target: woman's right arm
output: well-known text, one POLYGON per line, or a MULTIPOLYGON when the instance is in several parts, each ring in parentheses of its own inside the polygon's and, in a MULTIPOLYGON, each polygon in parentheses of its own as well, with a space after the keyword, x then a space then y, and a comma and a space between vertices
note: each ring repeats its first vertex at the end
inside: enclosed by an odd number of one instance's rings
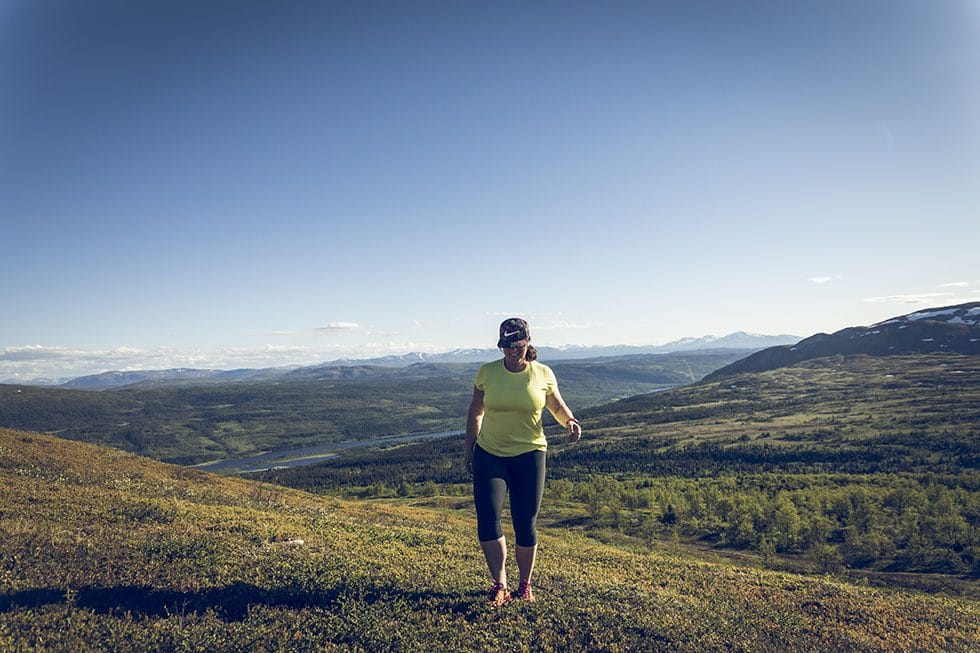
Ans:
POLYGON ((484 412, 484 391, 474 387, 466 424, 465 449, 464 463, 467 470, 471 471, 473 453, 473 449, 482 424, 484 412))

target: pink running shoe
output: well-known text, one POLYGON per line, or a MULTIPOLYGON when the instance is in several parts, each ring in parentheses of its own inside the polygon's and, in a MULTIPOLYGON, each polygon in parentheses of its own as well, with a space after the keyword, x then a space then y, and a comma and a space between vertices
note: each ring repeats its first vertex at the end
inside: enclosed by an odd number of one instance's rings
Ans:
POLYGON ((523 600, 529 602, 535 602, 530 582, 525 580, 521 580, 517 592, 513 594, 511 598, 523 600))
POLYGON ((509 601, 511 597, 511 594, 502 583, 496 582, 489 592, 488 597, 488 602, 494 607, 500 608, 509 601))

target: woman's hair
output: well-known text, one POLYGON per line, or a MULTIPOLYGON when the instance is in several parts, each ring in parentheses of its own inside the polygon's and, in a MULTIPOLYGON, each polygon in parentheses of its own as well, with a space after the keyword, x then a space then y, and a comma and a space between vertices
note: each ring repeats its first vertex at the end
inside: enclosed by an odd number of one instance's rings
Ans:
POLYGON ((535 361, 537 358, 537 351, 532 345, 528 344, 526 353, 525 358, 528 361, 535 361))

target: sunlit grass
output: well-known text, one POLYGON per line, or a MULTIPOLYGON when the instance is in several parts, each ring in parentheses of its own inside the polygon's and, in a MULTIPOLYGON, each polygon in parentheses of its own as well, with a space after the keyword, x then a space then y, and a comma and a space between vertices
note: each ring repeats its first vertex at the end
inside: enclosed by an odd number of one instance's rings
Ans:
POLYGON ((114 451, 38 435, 0 431, 0 646, 5 650, 384 650, 784 650, 970 650, 980 645, 980 610, 973 600, 856 587, 830 578, 814 578, 703 561, 679 551, 645 551, 601 544, 581 533, 554 527, 542 528, 540 561, 536 576, 537 603, 492 610, 481 599, 488 582, 470 514, 453 509, 338 499, 156 463, 114 451))

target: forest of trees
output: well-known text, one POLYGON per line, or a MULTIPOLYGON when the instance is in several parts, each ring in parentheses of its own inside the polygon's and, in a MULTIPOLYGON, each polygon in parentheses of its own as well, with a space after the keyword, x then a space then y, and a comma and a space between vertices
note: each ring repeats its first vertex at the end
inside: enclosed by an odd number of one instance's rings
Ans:
POLYGON ((585 507, 592 526, 607 526, 650 540, 673 532, 728 547, 753 549, 766 554, 807 554, 825 571, 837 571, 844 567, 883 570, 980 575, 980 474, 973 472, 951 477, 933 475, 813 475, 768 474, 709 478, 652 477, 621 481, 604 474, 584 480, 555 479, 548 484, 552 498, 576 501, 585 507))
MULTIPOLYGON (((801 472, 772 469, 761 471, 752 448, 732 446, 725 455, 702 457, 699 466, 683 466, 692 454, 683 447, 672 454, 660 453, 658 471, 666 471, 675 463, 675 473, 596 473, 578 465, 583 462, 566 448, 553 461, 546 487, 545 514, 549 505, 560 505, 569 516, 565 521, 588 530, 614 530, 654 545, 657 539, 675 537, 770 555, 807 555, 821 571, 837 571, 846 568, 980 575, 980 472, 967 468, 948 474, 929 472, 828 473, 820 460, 801 472)), ((369 451, 353 452, 326 464, 253 474, 254 478, 319 492, 337 493, 360 498, 468 496, 470 478, 461 465, 461 437, 369 451)), ((900 466, 899 460, 878 459, 889 467, 900 466)), ((850 465, 856 467, 863 457, 858 451, 850 465)), ((840 453, 838 462, 848 462, 847 456, 840 453)))

